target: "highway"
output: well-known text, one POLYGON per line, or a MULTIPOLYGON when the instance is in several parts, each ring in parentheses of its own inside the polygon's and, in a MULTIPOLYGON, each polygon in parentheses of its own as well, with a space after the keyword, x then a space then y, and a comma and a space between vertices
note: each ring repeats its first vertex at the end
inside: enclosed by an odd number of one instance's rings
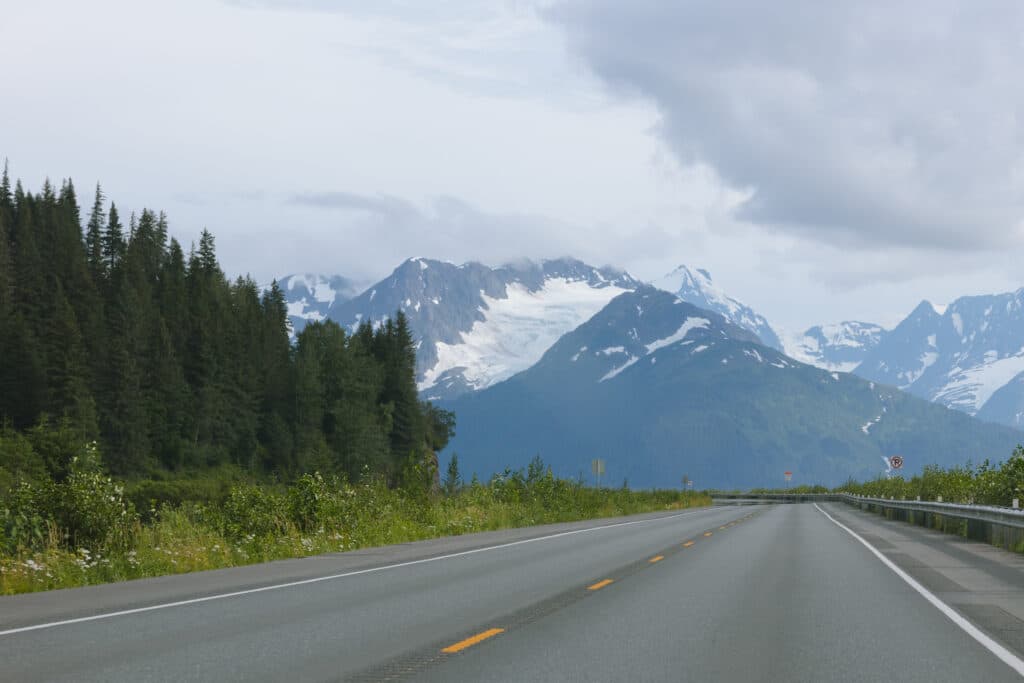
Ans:
POLYGON ((473 535, 231 569, 63 591, 0 598, 0 681, 376 680, 473 681, 875 681, 1020 681, 1024 670, 1024 556, 870 515, 840 503, 712 508, 473 535))

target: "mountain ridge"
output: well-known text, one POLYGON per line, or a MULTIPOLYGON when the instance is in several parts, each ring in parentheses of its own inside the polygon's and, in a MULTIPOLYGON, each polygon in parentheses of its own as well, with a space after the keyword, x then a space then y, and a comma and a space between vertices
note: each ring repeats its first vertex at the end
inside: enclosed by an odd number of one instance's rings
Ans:
POLYGON ((573 476, 597 456, 607 459, 609 481, 621 477, 638 486, 674 486, 685 472, 701 486, 742 487, 780 478, 783 470, 797 471, 802 481, 837 485, 849 477, 874 477, 884 469, 883 456, 903 454, 909 472, 931 463, 954 464, 983 453, 1001 458, 1015 446, 1019 435, 1009 428, 985 423, 854 375, 819 369, 790 359, 716 313, 700 309, 656 289, 642 288, 616 296, 602 311, 556 342, 535 366, 489 388, 441 403, 460 415, 460 427, 449 448, 468 469, 486 475, 540 454, 560 475, 573 476))

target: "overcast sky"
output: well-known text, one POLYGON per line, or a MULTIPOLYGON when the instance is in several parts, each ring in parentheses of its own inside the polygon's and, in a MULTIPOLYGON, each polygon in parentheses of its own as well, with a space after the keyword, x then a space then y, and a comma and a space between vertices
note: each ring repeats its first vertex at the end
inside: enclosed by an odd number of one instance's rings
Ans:
POLYGON ((72 177, 83 196, 98 180, 123 212, 149 207, 168 211, 172 233, 187 244, 206 225, 216 234, 220 259, 229 275, 249 272, 261 282, 292 272, 321 272, 374 282, 409 255, 489 262, 571 255, 653 280, 679 263, 708 268, 722 287, 789 331, 850 318, 894 325, 924 297, 941 304, 961 295, 1012 290, 1024 285, 1024 129, 1020 67, 1024 62, 1024 6, 1018 2, 665 2, 661 0, 430 0, 173 0, 0 0, 0 41, 7 59, 0 106, 0 154, 31 189, 45 178, 72 177))

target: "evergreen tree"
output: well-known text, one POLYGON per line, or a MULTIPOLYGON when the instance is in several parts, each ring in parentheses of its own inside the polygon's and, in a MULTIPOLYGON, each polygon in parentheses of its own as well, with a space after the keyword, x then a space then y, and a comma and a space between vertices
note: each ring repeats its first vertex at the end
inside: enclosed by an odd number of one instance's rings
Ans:
POLYGON ((112 202, 109 213, 107 224, 103 232, 101 240, 101 250, 107 273, 112 273, 123 259, 126 247, 122 223, 121 225, 116 207, 112 202))
POLYGON ((87 226, 86 235, 86 249, 88 266, 95 284, 99 284, 105 280, 107 273, 107 263, 104 257, 103 235, 106 218, 106 213, 103 207, 104 197, 100 184, 97 183, 93 206, 87 226))
POLYGON ((419 455, 425 443, 424 425, 415 382, 415 343, 406 317, 402 311, 397 311, 393 324, 389 319, 385 325, 383 335, 385 371, 385 400, 394 406, 393 417, 394 421, 390 437, 393 458, 397 464, 409 457, 419 455))
POLYGON ((450 496, 458 492, 461 488, 463 483, 458 463, 458 458, 457 454, 453 453, 449 461, 446 471, 446 475, 443 483, 443 487, 446 494, 450 496))
POLYGON ((0 176, 0 206, 8 206, 12 203, 11 187, 9 173, 9 166, 8 161, 5 157, 3 172, 0 176))

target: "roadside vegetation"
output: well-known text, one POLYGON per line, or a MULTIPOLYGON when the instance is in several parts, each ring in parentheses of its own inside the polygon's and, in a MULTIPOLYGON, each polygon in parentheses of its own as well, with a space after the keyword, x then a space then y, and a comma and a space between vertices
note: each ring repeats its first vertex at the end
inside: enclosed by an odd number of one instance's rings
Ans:
MULTIPOLYGON (((815 494, 846 493, 895 500, 915 500, 1010 507, 1016 498, 1024 505, 1024 446, 1017 446, 1006 461, 994 463, 987 459, 976 465, 970 462, 960 466, 945 468, 935 465, 924 466, 922 473, 906 478, 900 473, 881 474, 873 480, 861 482, 850 479, 841 486, 831 489, 822 485, 802 485, 785 488, 755 488, 745 492, 752 494, 815 494)), ((742 493, 745 491, 734 490, 727 493, 742 493)))
MULTIPOLYGON (((219 568, 475 532, 688 507, 711 504, 707 495, 686 492, 588 488, 577 481, 555 478, 538 458, 526 470, 508 471, 485 482, 463 482, 454 456, 439 484, 431 467, 411 465, 401 486, 389 486, 385 476, 367 471, 354 483, 342 475, 303 474, 288 485, 244 482, 240 473, 219 472, 220 479, 122 482, 105 475, 96 444, 88 444, 66 464, 67 475, 60 481, 44 477, 18 482, 0 501, 0 594, 12 594, 219 568), (163 494, 164 501, 146 497, 155 492, 163 494)), ((10 433, 0 439, 0 449, 31 448, 29 439, 10 433)))
POLYGON ((944 502, 1001 506, 1010 507, 1014 498, 1024 501, 1024 447, 1018 446, 1005 462, 993 464, 987 459, 977 465, 969 462, 964 465, 945 469, 934 465, 926 466, 921 474, 906 479, 899 475, 889 477, 881 476, 873 480, 861 483, 850 481, 836 490, 854 494, 899 500, 910 500, 935 501, 940 499, 944 502))

